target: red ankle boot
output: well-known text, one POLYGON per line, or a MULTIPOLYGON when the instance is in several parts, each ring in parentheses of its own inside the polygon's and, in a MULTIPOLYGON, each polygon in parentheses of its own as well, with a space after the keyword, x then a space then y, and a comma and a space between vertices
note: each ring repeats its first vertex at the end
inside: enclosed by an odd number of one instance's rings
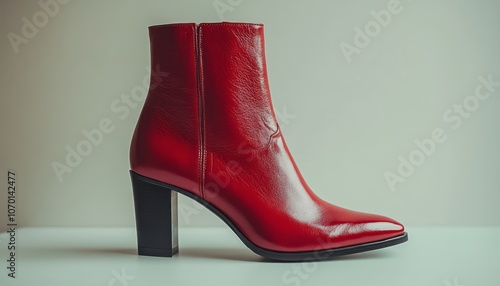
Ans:
POLYGON ((289 151, 277 122, 270 96, 265 59, 263 26, 258 24, 231 23, 175 24, 150 27, 152 68, 164 76, 151 78, 151 86, 132 139, 130 157, 138 240, 139 255, 171 256, 178 251, 177 232, 177 192, 199 202, 218 216, 236 233, 246 246, 259 255, 272 259, 291 261, 317 260, 387 247, 407 241, 403 225, 387 217, 348 210, 331 204, 319 198, 307 185, 289 151))

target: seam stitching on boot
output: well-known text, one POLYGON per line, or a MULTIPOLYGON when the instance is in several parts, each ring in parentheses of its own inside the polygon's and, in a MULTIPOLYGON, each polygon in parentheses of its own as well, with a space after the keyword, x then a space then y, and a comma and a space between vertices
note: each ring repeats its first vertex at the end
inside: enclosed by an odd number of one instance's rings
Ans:
POLYGON ((201 137, 200 152, 201 157, 200 168, 200 192, 201 196, 205 199, 204 189, 206 166, 206 136, 205 102, 204 78, 203 65, 203 35, 201 26, 198 26, 197 31, 198 44, 199 78, 199 90, 200 88, 199 100, 201 101, 200 119, 201 117, 200 127, 201 137))

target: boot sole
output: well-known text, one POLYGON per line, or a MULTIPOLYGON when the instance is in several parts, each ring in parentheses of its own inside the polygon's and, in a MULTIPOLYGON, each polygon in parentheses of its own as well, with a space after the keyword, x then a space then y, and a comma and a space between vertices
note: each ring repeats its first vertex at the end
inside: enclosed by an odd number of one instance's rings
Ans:
POLYGON ((139 175, 133 171, 130 171, 133 188, 138 246, 138 255, 170 257, 178 253, 177 193, 180 193, 196 201, 207 208, 225 222, 248 248, 259 255, 272 260, 287 261, 313 261, 326 260, 335 257, 369 251, 396 245, 408 241, 408 234, 405 232, 401 235, 387 239, 355 245, 323 250, 299 252, 282 252, 269 250, 259 247, 246 238, 230 219, 215 207, 205 200, 181 188, 139 175))

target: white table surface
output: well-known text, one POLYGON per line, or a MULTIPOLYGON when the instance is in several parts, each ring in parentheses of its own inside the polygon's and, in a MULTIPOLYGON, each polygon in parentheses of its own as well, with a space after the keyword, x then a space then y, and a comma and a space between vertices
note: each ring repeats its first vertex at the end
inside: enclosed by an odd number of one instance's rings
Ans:
POLYGON ((112 285, 116 286, 155 285, 339 285, 423 286, 500 286, 500 228, 418 228, 408 228, 409 241, 401 245, 362 254, 358 254, 321 262, 289 263, 268 261, 256 255, 244 246, 229 228, 180 228, 180 253, 172 258, 142 257, 136 255, 136 238, 134 228, 22 228, 17 230, 17 266, 15 279, 7 277, 7 235, 0 232, 0 285, 52 285, 112 285))

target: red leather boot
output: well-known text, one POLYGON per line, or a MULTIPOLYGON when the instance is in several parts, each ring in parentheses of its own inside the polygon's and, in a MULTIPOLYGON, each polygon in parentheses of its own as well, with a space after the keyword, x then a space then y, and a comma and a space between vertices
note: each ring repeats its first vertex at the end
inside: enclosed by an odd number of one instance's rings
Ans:
POLYGON ((139 255, 171 256, 178 251, 177 232, 177 192, 200 202, 218 216, 236 233, 246 246, 258 254, 271 259, 291 261, 319 260, 342 255, 377 249, 405 242, 408 238, 401 224, 387 217, 348 210, 331 204, 321 199, 308 187, 287 147, 273 111, 266 71, 263 26, 258 24, 234 23, 211 23, 207 24, 174 24, 149 27, 153 74, 150 89, 132 139, 130 156, 138 241, 139 255))

